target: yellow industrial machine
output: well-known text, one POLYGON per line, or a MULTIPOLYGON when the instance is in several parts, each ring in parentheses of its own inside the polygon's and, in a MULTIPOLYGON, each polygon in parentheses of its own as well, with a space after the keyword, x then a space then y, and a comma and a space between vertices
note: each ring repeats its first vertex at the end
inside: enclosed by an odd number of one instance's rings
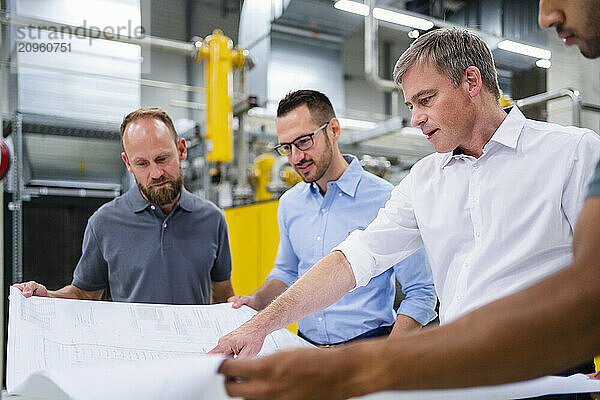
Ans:
POLYGON ((508 96, 502 93, 500 97, 500 104, 503 108, 508 107, 512 105, 512 99, 508 96))
POLYGON ((269 153, 265 153, 260 155, 254 160, 256 181, 255 200, 260 201, 271 200, 273 197, 272 193, 267 190, 267 185, 271 180, 271 176, 270 176, 272 168, 276 160, 276 157, 269 153))
MULTIPOLYGON (((279 241, 279 236, 277 216, 278 201, 267 201, 262 203, 226 209, 225 214, 229 232, 229 237, 232 256, 232 282, 235 293, 249 295, 264 284, 266 277, 274 265, 279 241)), ((294 324, 287 328, 295 333, 298 325, 294 324)))
POLYGON ((233 102, 232 65, 241 70, 248 51, 241 48, 233 49, 233 44, 231 39, 223 34, 222 30, 216 29, 213 34, 207 37, 201 42, 197 42, 198 50, 196 60, 197 64, 206 59, 205 75, 207 114, 207 133, 206 137, 207 147, 207 162, 214 162, 219 161, 226 162, 231 162, 233 158, 233 133, 232 122, 233 118, 232 107, 233 102))
MULTIPOLYGON (((256 200, 263 203, 226 209, 225 214, 228 226, 233 267, 232 274, 232 283, 237 294, 250 294, 260 287, 274 265, 279 239, 277 220, 277 201, 265 201, 273 198, 273 194, 266 189, 270 179, 271 170, 277 158, 267 153, 260 156, 255 160, 256 200)), ((233 158, 233 130, 232 123, 233 115, 232 108, 233 100, 232 67, 239 69, 243 67, 248 52, 241 48, 234 48, 231 39, 223 35, 222 31, 217 29, 202 41, 196 42, 197 49, 196 62, 206 60, 205 75, 207 113, 207 125, 206 140, 207 148, 206 161, 219 164, 231 162, 233 158)), ((295 181, 288 171, 286 177, 288 182, 295 181)), ((288 328, 296 333, 296 324, 288 328)))
POLYGON ((303 180, 301 179, 300 175, 292 168, 294 167, 288 166, 290 167, 285 167, 282 172, 282 181, 286 183, 289 187, 292 187, 303 180))

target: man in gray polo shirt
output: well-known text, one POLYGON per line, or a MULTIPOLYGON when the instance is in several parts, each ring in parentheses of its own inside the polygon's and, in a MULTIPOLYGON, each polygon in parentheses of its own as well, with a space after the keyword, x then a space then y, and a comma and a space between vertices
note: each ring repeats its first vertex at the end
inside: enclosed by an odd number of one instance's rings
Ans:
POLYGON ((214 205, 191 194, 184 188, 180 162, 188 157, 185 140, 178 137, 171 119, 162 109, 154 107, 136 110, 125 117, 120 129, 123 148, 122 158, 128 170, 134 175, 137 186, 99 208, 90 218, 84 234, 82 255, 75 270, 72 283, 56 291, 49 291, 42 285, 32 281, 15 285, 27 297, 32 295, 81 299, 100 299, 108 286, 113 301, 173 304, 204 304, 223 302, 234 294, 230 280, 231 260, 226 222, 222 212, 214 205))

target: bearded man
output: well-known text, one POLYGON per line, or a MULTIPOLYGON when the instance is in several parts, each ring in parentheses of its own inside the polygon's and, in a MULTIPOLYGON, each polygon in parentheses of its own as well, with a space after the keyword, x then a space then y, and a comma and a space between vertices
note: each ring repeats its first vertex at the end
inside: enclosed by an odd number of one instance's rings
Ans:
POLYGON ((89 219, 84 235, 81 257, 75 270, 72 283, 56 291, 48 291, 45 286, 32 281, 15 285, 27 297, 32 295, 79 299, 100 299, 108 286, 113 301, 171 304, 205 304, 223 302, 234 294, 230 279, 231 261, 227 228, 223 213, 213 204, 189 193, 183 186, 183 179, 180 162, 188 157, 185 140, 178 137, 172 121, 165 111, 157 107, 149 107, 133 111, 124 118, 120 128, 123 151, 121 155, 128 170, 134 175, 137 186, 99 208, 89 219))

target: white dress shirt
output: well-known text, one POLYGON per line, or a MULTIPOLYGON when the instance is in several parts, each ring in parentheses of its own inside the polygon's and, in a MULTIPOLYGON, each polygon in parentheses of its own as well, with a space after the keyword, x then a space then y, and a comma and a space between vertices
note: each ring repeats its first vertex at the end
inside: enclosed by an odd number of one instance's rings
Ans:
POLYGON ((351 265, 358 286, 363 286, 371 279, 424 245, 430 259, 436 291, 440 300, 440 321, 445 324, 478 307, 519 290, 567 266, 572 258, 571 246, 573 229, 585 198, 586 189, 600 155, 600 138, 591 130, 546 123, 526 119, 517 107, 513 108, 483 150, 483 155, 478 159, 464 154, 436 153, 424 158, 414 165, 410 173, 394 190, 390 199, 366 229, 354 231, 336 249, 343 252, 351 265))

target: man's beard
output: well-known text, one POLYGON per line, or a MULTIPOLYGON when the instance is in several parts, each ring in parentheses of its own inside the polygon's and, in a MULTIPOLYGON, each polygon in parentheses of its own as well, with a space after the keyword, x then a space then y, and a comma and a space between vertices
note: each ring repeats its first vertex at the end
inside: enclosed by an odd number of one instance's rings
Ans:
POLYGON ((331 144, 326 139, 326 147, 325 151, 321 154, 319 158, 315 159, 315 158, 308 160, 302 160, 304 162, 308 161, 313 162, 315 169, 315 173, 313 177, 309 178, 305 176, 299 171, 297 165, 292 165, 296 171, 300 176, 304 182, 309 183, 315 182, 322 178, 325 173, 326 173, 332 162, 333 156, 333 152, 331 144))
MULTIPOLYGON (((594 59, 600 57, 600 31, 594 33, 596 35, 590 38, 586 38, 585 43, 586 41, 586 47, 580 50, 583 56, 590 59, 594 59)), ((600 29, 600 28, 596 27, 596 29, 600 29)))
POLYGON ((558 34, 575 35, 579 42, 579 49, 582 55, 587 58, 592 59, 600 57, 600 17, 598 16, 593 4, 592 7, 587 11, 588 19, 585 25, 588 27, 588 31, 584 34, 580 32, 576 32, 571 29, 566 29, 562 24, 555 27, 558 34))
POLYGON ((162 178, 151 181, 150 185, 145 186, 136 181, 138 188, 149 202, 156 205, 161 206, 173 203, 177 198, 181 192, 183 185, 183 177, 180 170, 178 177, 174 178, 162 177, 162 178), (154 188, 153 186, 167 181, 167 185, 161 188, 154 188))
POLYGON ((586 11, 588 17, 587 24, 589 32, 584 39, 586 43, 587 47, 585 50, 580 52, 587 58, 596 58, 600 57, 600 17, 596 8, 599 4, 598 5, 599 1, 592 1, 586 5, 590 7, 586 11))

